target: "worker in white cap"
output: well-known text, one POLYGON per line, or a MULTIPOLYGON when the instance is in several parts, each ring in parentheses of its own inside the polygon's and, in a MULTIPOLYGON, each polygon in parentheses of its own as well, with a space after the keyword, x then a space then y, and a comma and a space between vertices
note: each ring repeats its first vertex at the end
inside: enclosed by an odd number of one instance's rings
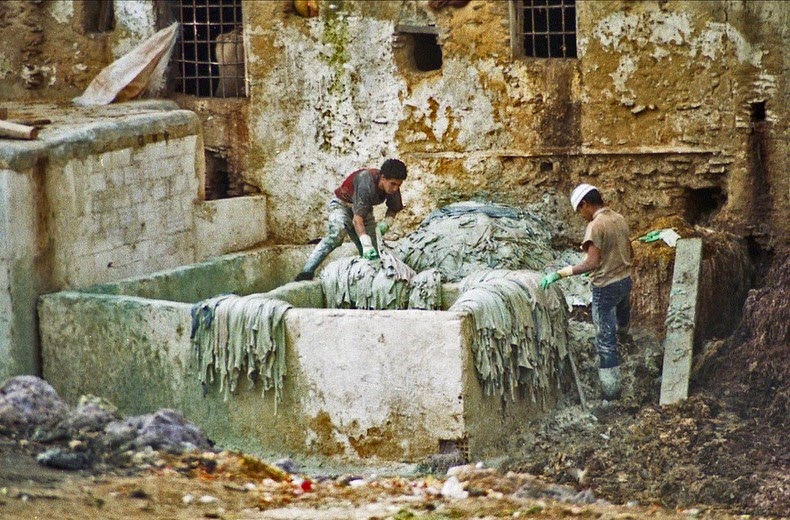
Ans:
POLYGON ((618 334, 627 333, 630 317, 631 268, 633 253, 629 236, 629 228, 623 216, 605 206, 599 190, 593 185, 581 184, 573 190, 570 198, 573 209, 588 222, 581 247, 586 254, 582 262, 545 275, 539 284, 544 289, 561 278, 590 272, 593 289, 592 313, 596 332, 595 345, 599 360, 599 375, 602 397, 609 400, 619 398, 621 383, 617 339, 618 334))

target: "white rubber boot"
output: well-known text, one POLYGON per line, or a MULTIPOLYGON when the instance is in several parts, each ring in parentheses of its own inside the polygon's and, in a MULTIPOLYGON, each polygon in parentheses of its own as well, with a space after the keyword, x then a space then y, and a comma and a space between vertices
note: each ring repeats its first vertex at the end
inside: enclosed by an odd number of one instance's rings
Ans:
POLYGON ((610 401, 613 400, 619 399, 621 392, 621 378, 619 365, 618 367, 606 368, 599 368, 599 378, 601 389, 602 398, 610 401))

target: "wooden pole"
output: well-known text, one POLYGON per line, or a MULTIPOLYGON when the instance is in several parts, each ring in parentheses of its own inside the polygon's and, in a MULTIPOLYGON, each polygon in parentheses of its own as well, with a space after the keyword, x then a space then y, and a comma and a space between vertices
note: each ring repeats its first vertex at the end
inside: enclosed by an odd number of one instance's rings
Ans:
POLYGON ((23 139, 28 140, 37 139, 38 129, 34 127, 13 123, 8 121, 0 120, 0 138, 23 139))

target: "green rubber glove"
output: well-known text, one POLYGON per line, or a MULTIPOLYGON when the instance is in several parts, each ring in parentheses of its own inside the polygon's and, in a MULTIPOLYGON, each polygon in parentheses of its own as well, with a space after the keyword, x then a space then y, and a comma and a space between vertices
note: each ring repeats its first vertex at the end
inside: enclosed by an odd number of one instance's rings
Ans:
POLYGON ((544 275, 540 282, 541 289, 545 290, 552 284, 562 278, 558 272, 554 272, 544 275))
POLYGON ((360 235, 360 242, 362 246, 362 257, 368 260, 375 260, 379 259, 379 254, 373 246, 371 237, 368 235, 360 235))
POLYGON ((379 255, 375 248, 371 247, 367 247, 363 249, 363 252, 362 257, 368 260, 375 260, 379 259, 379 255))
POLYGON ((639 238, 639 241, 646 243, 654 242, 660 240, 661 230, 654 230, 639 238))
POLYGON ((390 229, 393 223, 393 217, 388 217, 383 218, 377 225, 377 229, 382 238, 386 232, 390 229))

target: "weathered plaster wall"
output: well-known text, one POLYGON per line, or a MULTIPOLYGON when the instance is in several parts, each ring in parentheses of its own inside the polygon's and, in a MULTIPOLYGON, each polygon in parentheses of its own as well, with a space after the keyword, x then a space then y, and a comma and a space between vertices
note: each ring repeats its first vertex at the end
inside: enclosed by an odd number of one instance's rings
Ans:
POLYGON ((460 317, 448 314, 431 320, 402 310, 397 318, 371 320, 352 310, 295 309, 286 313, 287 369, 282 402, 275 408, 272 390, 262 397, 260 385, 250 388, 241 380, 237 393, 225 400, 217 382, 202 390, 190 341, 191 305, 121 296, 59 293, 41 299, 44 376, 69 402, 88 392, 111 400, 125 414, 149 413, 163 407, 177 408, 222 446, 246 451, 380 457, 392 460, 408 460, 435 453, 440 439, 464 437, 461 377, 469 351, 459 334, 460 317), (339 352, 334 338, 357 333, 361 326, 375 329, 375 334, 365 334, 339 352), (409 395, 424 395, 426 399, 407 399, 409 395), (403 359, 416 359, 417 363, 404 363, 403 359), (430 344, 418 340, 430 336, 430 344))
POLYGON ((115 29, 101 33, 88 31, 86 20, 91 14, 89 2, 70 0, 48 0, 44 1, 18 1, 0 2, 0 100, 29 100, 68 101, 80 94, 95 76, 109 63, 127 52, 141 41, 155 32, 154 3, 149 0, 115 0, 114 7, 115 29))
POLYGON ((50 216, 48 237, 53 251, 53 265, 52 282, 59 287, 79 287, 191 262, 195 257, 195 232, 192 211, 199 184, 194 172, 194 158, 199 137, 192 135, 165 140, 154 133, 152 140, 140 147, 124 148, 74 158, 61 165, 51 164, 46 175, 51 179, 47 184, 46 199, 50 216))
MULTIPOLYGON (((764 246, 777 245, 788 233, 786 198, 790 185, 781 165, 786 159, 787 106, 784 54, 787 44, 788 5, 782 2, 709 1, 705 2, 585 2, 580 20, 583 77, 583 106, 582 129, 586 147, 611 149, 643 147, 691 148, 714 151, 718 158, 710 173, 721 172, 720 177, 694 178, 677 171, 677 187, 721 187, 727 202, 713 222, 744 235, 753 235, 764 246), (756 152, 753 135, 759 125, 763 127, 763 151, 756 152), (755 122, 753 112, 756 103, 764 103, 765 123, 755 122)), ((649 176, 636 185, 645 193, 653 180, 649 176)), ((636 187, 626 178, 625 188, 636 187)))
POLYGON ((40 369, 36 323, 36 298, 43 292, 113 280, 195 261, 197 242, 193 210, 200 184, 198 154, 202 149, 197 118, 192 112, 176 110, 172 103, 151 103, 63 112, 50 105, 27 106, 21 111, 11 104, 8 116, 40 119, 44 113, 52 120, 35 141, 0 141, 0 280, 0 304, 5 311, 0 322, 0 349, 5 355, 0 360, 0 376, 38 373, 40 369))
MULTIPOLYGON (((512 57, 510 37, 510 3, 473 0, 465 7, 431 10, 425 0, 387 1, 323 0, 318 18, 298 17, 291 0, 243 3, 249 98, 238 103, 179 102, 196 110, 208 128, 208 142, 242 180, 238 194, 262 193, 268 196, 268 221, 274 240, 299 243, 323 234, 324 207, 330 192, 348 171, 362 165, 377 165, 387 156, 400 156, 410 165, 410 178, 404 189, 407 207, 394 232, 407 232, 436 206, 467 198, 484 198, 513 203, 542 201, 550 216, 570 223, 557 226, 567 240, 575 240, 582 227, 568 211, 567 192, 580 180, 600 183, 610 201, 639 229, 656 217, 679 212, 702 224, 714 225, 754 238, 758 246, 773 247, 787 242, 789 217, 786 201, 790 183, 783 170, 787 155, 787 100, 784 59, 788 41, 788 4, 780 1, 748 2, 742 0, 578 2, 578 60, 546 60, 512 57), (442 70, 420 72, 414 65, 412 37, 397 30, 405 26, 432 26, 442 47, 442 70), (710 206, 701 216, 695 208, 701 195, 710 206)), ((0 23, 11 42, 0 51, 0 88, 9 99, 69 99, 80 92, 104 65, 155 30, 157 8, 151 0, 115 2, 116 30, 105 34, 86 34, 82 29, 83 3, 60 0, 49 2, 5 2, 0 5, 0 23)))
POLYGON ((193 207, 198 199, 202 161, 202 145, 197 117, 193 113, 179 110, 172 102, 145 102, 90 109, 65 109, 50 105, 3 104, 11 119, 41 119, 46 114, 50 121, 33 141, 0 140, 0 281, 0 304, 4 310, 0 325, 0 376, 40 373, 35 305, 39 294, 58 289, 83 286, 193 262, 202 243, 196 233, 193 207))
POLYGON ((35 308, 42 272, 48 268, 45 262, 35 262, 40 245, 38 234, 41 221, 37 217, 36 193, 40 176, 23 176, 10 169, 0 168, 0 361, 0 380, 15 374, 34 373, 39 361, 35 340, 35 308))

